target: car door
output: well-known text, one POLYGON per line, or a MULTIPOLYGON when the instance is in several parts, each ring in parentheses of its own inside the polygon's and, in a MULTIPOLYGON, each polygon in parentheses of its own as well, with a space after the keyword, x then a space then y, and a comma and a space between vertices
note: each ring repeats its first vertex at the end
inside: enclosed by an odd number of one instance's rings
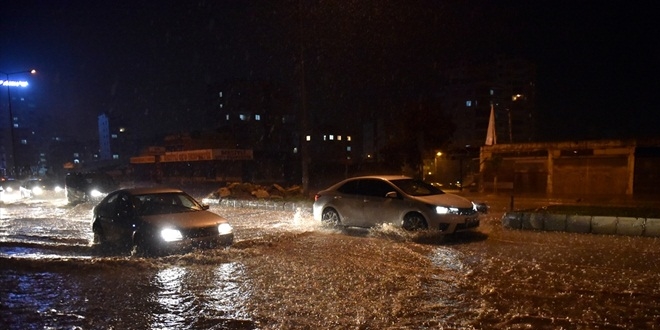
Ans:
POLYGON ((368 227, 389 223, 399 224, 402 210, 405 204, 399 193, 389 182, 379 179, 364 180, 360 187, 361 192, 364 196, 363 203, 362 221, 361 226, 368 227))
POLYGON ((358 226, 362 222, 362 218, 364 197, 360 193, 359 187, 361 180, 352 180, 345 183, 337 189, 337 193, 332 198, 331 205, 340 213, 342 224, 346 226, 358 226))
POLYGON ((116 193, 108 197, 98 213, 98 221, 101 221, 103 232, 108 241, 117 242, 127 242, 131 240, 133 231, 132 220, 134 216, 134 212, 132 204, 128 195, 123 193, 116 193))

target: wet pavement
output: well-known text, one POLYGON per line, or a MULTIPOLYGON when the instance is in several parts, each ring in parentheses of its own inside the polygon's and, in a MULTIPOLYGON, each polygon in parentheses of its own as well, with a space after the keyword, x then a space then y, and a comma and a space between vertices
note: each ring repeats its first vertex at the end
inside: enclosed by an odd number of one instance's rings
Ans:
MULTIPOLYGON (((491 212, 483 217, 479 230, 445 237, 437 232, 410 233, 388 226, 371 229, 336 229, 324 227, 312 220, 310 210, 280 211, 212 206, 211 210, 228 218, 235 227, 236 241, 232 248, 200 251, 147 259, 124 254, 107 254, 90 245, 91 205, 83 204, 72 207, 60 201, 20 201, 0 206, 0 328, 8 329, 349 329, 660 329, 660 240, 656 238, 510 230, 502 228, 500 220, 510 201, 505 197, 484 195, 479 197, 491 206, 491 212)), ((543 201, 522 198, 515 201, 521 207, 527 207, 543 201)))

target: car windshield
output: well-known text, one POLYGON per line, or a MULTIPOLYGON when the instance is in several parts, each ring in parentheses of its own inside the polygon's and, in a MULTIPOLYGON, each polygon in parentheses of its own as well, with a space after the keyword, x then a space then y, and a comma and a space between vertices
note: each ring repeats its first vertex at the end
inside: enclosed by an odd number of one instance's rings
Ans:
POLYGON ((183 193, 157 193, 155 194, 147 194, 134 196, 133 202, 137 211, 138 215, 151 215, 176 213, 191 212, 203 210, 203 207, 190 196, 183 193))
POLYGON ((391 180, 391 182, 404 192, 409 195, 414 196, 424 196, 433 195, 444 194, 444 192, 438 188, 430 184, 420 180, 410 179, 399 179, 395 180, 391 180))

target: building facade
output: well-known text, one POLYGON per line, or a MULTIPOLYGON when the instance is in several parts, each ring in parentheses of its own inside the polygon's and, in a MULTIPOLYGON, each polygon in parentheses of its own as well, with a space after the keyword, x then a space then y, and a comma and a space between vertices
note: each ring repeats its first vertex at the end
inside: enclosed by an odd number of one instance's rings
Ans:
POLYGON ((570 196, 619 195, 660 195, 660 177, 657 173, 657 169, 660 165, 660 141, 654 140, 639 141, 635 140, 604 140, 600 141, 573 141, 546 143, 501 144, 481 147, 480 160, 480 189, 487 191, 510 191, 516 193, 523 193, 570 196))

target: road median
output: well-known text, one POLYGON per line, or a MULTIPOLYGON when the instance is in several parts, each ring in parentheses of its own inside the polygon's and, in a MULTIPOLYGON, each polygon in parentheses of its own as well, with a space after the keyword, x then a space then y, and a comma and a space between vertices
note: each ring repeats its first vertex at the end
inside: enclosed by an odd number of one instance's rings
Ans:
POLYGON ((549 231, 561 231, 578 233, 635 236, 660 237, 660 217, 643 217, 608 215, 595 215, 554 213, 542 211, 530 210, 506 212, 502 219, 503 227, 510 229, 549 231))

